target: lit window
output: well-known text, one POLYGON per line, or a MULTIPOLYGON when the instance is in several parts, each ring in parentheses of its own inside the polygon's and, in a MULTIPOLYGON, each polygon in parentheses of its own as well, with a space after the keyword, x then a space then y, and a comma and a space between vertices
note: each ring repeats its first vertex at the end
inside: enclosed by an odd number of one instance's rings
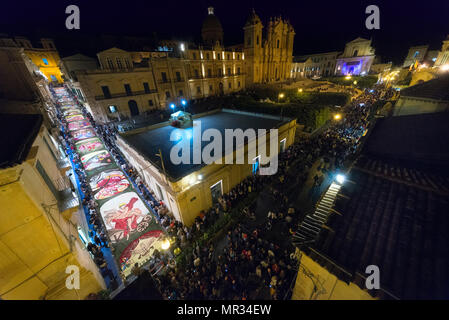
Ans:
POLYGON ((48 60, 46 58, 42 58, 43 62, 45 65, 49 65, 48 60))

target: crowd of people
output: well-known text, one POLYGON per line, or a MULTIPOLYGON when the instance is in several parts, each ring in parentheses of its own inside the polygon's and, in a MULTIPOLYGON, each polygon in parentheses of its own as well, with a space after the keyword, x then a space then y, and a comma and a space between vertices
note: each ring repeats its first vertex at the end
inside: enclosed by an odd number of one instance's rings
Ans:
MULTIPOLYGON (((200 214, 194 225, 195 232, 203 233, 202 225, 209 219, 213 221, 219 212, 227 210, 253 189, 251 184, 249 189, 246 182, 259 179, 255 185, 271 188, 277 207, 276 212, 269 211, 264 224, 259 228, 251 228, 250 218, 237 225, 234 230, 228 232, 225 247, 218 252, 214 243, 201 247, 196 245, 191 258, 182 270, 172 266, 169 271, 157 277, 160 289, 166 299, 238 299, 257 298, 260 288, 269 288, 271 299, 281 299, 287 296, 296 270, 296 261, 291 247, 287 244, 276 243, 268 240, 270 232, 274 227, 281 236, 294 234, 300 213, 289 205, 288 189, 302 185, 306 180, 312 165, 315 161, 320 160, 319 170, 324 173, 343 169, 345 160, 359 150, 360 139, 368 128, 373 104, 382 96, 384 100, 392 96, 395 92, 378 85, 374 89, 366 90, 341 111, 345 114, 342 120, 333 122, 323 133, 309 139, 302 140, 292 145, 280 156, 278 173, 271 177, 252 176, 221 199, 209 212, 200 214)), ((176 234, 184 240, 183 230, 176 234)))
MULTIPOLYGON (((321 161, 318 169, 324 172, 343 168, 345 160, 358 149, 361 137, 368 127, 371 107, 379 98, 388 99, 394 92, 381 86, 377 86, 371 90, 366 90, 342 110, 344 114, 343 119, 334 122, 323 132, 313 137, 296 142, 279 155, 278 173, 273 176, 252 175, 237 185, 228 193, 223 195, 209 210, 200 212, 194 223, 189 227, 176 220, 163 203, 145 183, 138 173, 123 157, 116 144, 116 129, 109 125, 97 125, 91 115, 81 106, 82 110, 117 162, 135 184, 169 235, 176 240, 170 251, 164 254, 158 252, 153 261, 163 261, 166 267, 154 277, 162 294, 165 299, 253 299, 268 291, 271 299, 282 299, 287 296, 296 272, 297 262, 293 248, 289 241, 280 241, 294 233, 300 218, 300 210, 292 206, 292 196, 306 181, 312 166, 317 160, 321 161), (265 190, 276 204, 276 210, 269 210, 261 223, 254 223, 255 217, 254 207, 245 207, 242 213, 245 217, 220 240, 200 247, 196 239, 217 222, 220 217, 227 214, 243 199, 251 193, 258 193, 265 190), (193 248, 191 256, 180 269, 176 264, 174 258, 187 247, 193 248)), ((91 192, 77 154, 73 152, 73 159, 83 195, 83 202, 92 230, 91 238, 95 241, 88 244, 88 249, 94 256, 99 267, 108 269, 105 265, 100 249, 108 243, 91 192)), ((74 152, 74 143, 67 130, 62 130, 61 134, 70 149, 74 152)), ((59 113, 58 117, 64 127, 68 124, 59 113)), ((316 185, 319 179, 315 179, 316 185)))
MULTIPOLYGON (((112 287, 117 287, 118 283, 111 269, 106 262, 102 248, 108 248, 109 246, 108 241, 103 224, 98 212, 98 205, 94 198, 83 167, 81 161, 80 156, 75 151, 75 142, 73 138, 69 133, 68 124, 61 111, 58 107, 56 115, 61 125, 60 133, 60 137, 64 140, 68 153, 71 157, 74 171, 77 175, 80 187, 80 192, 82 200, 82 205, 85 212, 89 227, 89 237, 91 241, 87 243, 87 249, 92 256, 95 263, 96 263, 103 275, 109 277, 112 287)), ((95 122, 91 117, 89 119, 94 127, 98 127, 95 122)), ((84 110, 83 111, 87 117, 88 113, 84 110)), ((61 105, 58 102, 57 104, 60 108, 61 105)))

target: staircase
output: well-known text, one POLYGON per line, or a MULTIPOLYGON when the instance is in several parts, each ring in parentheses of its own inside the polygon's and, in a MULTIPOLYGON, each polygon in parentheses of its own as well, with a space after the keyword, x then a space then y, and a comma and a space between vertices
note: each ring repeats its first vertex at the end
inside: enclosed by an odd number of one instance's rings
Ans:
POLYGON ((321 226, 325 224, 333 206, 335 202, 338 193, 341 187, 342 186, 334 182, 333 182, 317 205, 314 212, 311 214, 306 215, 306 216, 296 232, 293 236, 293 244, 298 247, 305 244, 312 243, 316 238, 321 230, 321 226))

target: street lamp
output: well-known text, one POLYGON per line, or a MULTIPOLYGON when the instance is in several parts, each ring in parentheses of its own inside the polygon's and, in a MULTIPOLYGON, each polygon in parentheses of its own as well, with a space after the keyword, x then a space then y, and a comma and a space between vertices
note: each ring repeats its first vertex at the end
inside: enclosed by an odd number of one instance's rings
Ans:
POLYGON ((183 107, 185 112, 185 106, 187 105, 187 101, 184 99, 181 100, 181 104, 183 107))
POLYGON ((303 89, 302 88, 298 88, 298 92, 301 93, 303 92, 303 89))
POLYGON ((169 249, 170 245, 170 241, 167 239, 166 239, 162 241, 161 246, 162 249, 165 250, 169 249))
POLYGON ((341 185, 345 182, 346 178, 345 175, 341 174, 337 174, 335 179, 337 183, 341 185))
POLYGON ((170 107, 173 111, 176 107, 177 106, 173 103, 172 104, 171 102, 170 107))
POLYGON ((338 121, 339 120, 340 120, 342 116, 340 115, 342 114, 338 114, 338 113, 334 115, 334 119, 338 121))
MULTIPOLYGON (((283 98, 284 98, 285 94, 284 96, 284 93, 280 93, 278 96, 278 103, 280 102, 279 100, 283 98)), ((283 108, 281 105, 281 112, 280 116, 282 122, 283 119, 283 108)))

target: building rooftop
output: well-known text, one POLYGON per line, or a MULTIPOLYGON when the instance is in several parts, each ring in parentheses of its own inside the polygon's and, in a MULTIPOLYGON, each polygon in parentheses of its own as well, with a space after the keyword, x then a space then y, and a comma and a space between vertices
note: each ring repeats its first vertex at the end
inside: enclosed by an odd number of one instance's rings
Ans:
POLYGON ((43 121, 42 115, 38 114, 0 114, 0 136, 2 137, 0 140, 0 167, 1 169, 13 166, 21 163, 25 160, 32 145, 39 131, 43 121))
POLYGON ((385 176, 354 168, 347 178, 348 182, 342 187, 333 207, 336 213, 330 215, 312 247, 310 256, 344 281, 354 281, 361 289, 365 288, 365 268, 370 265, 378 266, 381 274, 380 285, 382 290, 373 293, 381 298, 418 299, 446 299, 449 295, 449 276, 446 271, 449 267, 449 249, 447 245, 449 238, 447 231, 449 227, 449 195, 441 194, 385 176))
POLYGON ((449 113, 443 112, 441 113, 433 113, 401 116, 379 119, 364 146, 363 153, 370 156, 374 156, 386 159, 400 161, 402 166, 408 163, 414 166, 429 166, 433 167, 437 166, 439 170, 449 167, 449 113))
MULTIPOLYGON (((170 149, 182 139, 189 139, 193 141, 193 127, 182 129, 176 128, 170 125, 167 125, 162 127, 151 129, 131 131, 122 135, 123 139, 139 153, 162 171, 160 159, 156 154, 161 150, 167 175, 176 181, 199 169, 205 165, 204 163, 200 164, 183 164, 175 165, 170 160, 170 149), (170 137, 172 133, 179 136, 179 141, 170 141, 170 137)), ((278 127, 282 124, 291 121, 285 117, 283 122, 278 117, 224 109, 218 112, 201 116, 193 121, 201 120, 201 132, 212 128, 216 129, 221 133, 224 147, 225 129, 235 129, 239 128, 245 130, 250 128, 257 129, 269 129, 278 127)), ((193 142, 190 145, 190 163, 193 163, 193 142)), ((210 142, 202 142, 202 149, 210 142)), ((226 153, 230 150, 225 150, 226 153)))
POLYGON ((445 75, 435 79, 419 84, 412 86, 401 91, 401 96, 408 97, 420 98, 424 98, 438 100, 449 101, 449 75, 445 75))
POLYGON ((448 113, 394 117, 379 120, 365 143, 361 154, 347 175, 346 179, 339 190, 323 223, 316 224, 310 216, 299 228, 312 235, 308 243, 303 249, 309 256, 343 281, 353 282, 365 290, 366 267, 370 265, 378 266, 381 274, 380 283, 381 290, 372 290, 371 295, 386 299, 447 299, 449 295, 449 276, 446 271, 449 267, 449 235, 446 230, 449 226, 449 174, 447 168, 449 153, 447 141, 449 137, 448 113), (311 228, 317 230, 315 234, 310 233, 311 228))

